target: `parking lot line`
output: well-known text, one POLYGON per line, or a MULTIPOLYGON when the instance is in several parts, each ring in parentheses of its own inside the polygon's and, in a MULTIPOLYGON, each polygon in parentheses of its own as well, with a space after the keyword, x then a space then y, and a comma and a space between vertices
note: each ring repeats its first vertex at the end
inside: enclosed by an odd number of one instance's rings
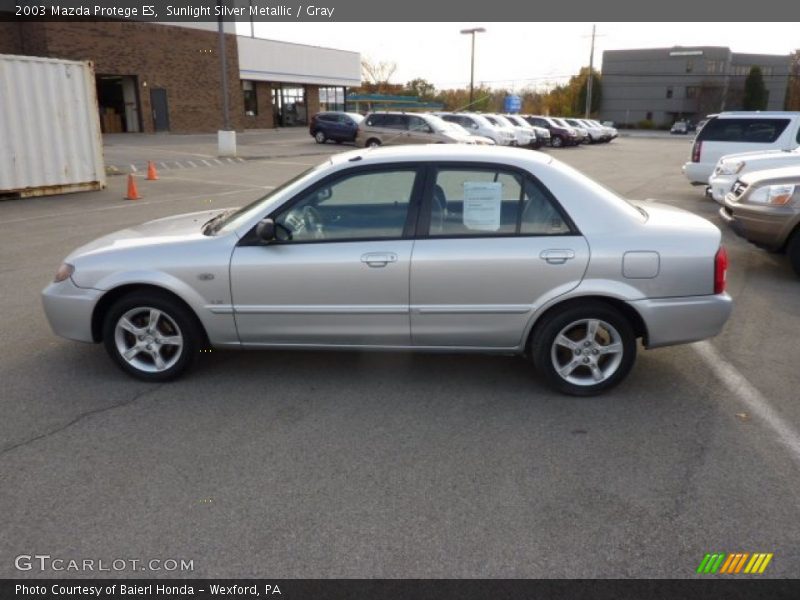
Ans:
POLYGON ((758 417, 776 433, 779 441, 790 451, 794 460, 800 465, 800 433, 784 420, 757 388, 752 385, 732 364, 725 360, 708 340, 691 345, 701 358, 732 395, 748 408, 754 415, 758 417))

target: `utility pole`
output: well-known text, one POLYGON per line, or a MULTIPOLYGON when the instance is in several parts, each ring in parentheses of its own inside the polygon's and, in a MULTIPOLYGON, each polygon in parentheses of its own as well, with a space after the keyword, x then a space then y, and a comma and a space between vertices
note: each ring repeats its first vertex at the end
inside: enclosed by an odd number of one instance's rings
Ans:
POLYGON ((486 31, 486 29, 481 27, 464 29, 459 32, 462 34, 469 34, 472 36, 471 43, 471 65, 470 86, 469 107, 472 108, 474 93, 474 70, 475 48, 475 33, 482 33, 486 31))
MULTIPOLYGON (((220 10, 220 15, 218 18, 218 29, 219 51, 221 71, 221 89, 222 97, 223 125, 222 129, 218 131, 218 154, 221 156, 236 156, 236 132, 231 129, 229 100, 228 75, 226 52, 226 43, 224 27, 224 21, 220 10)), ((217 7, 224 5, 225 0, 217 0, 217 7)))
POLYGON ((593 24, 592 30, 591 43, 590 57, 589 70, 587 82, 587 88, 585 110, 585 117, 583 118, 589 119, 590 117, 592 97, 593 77, 593 62, 595 41, 596 25, 593 24))

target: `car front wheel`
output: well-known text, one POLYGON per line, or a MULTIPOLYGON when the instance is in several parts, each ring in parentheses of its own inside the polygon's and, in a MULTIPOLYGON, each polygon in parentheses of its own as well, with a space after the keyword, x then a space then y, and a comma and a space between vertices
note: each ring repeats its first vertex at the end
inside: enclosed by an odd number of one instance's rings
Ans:
POLYGON ((636 353, 636 337, 631 324, 617 309, 605 303, 593 301, 568 305, 547 316, 547 320, 535 331, 531 349, 534 365, 552 388, 567 394, 577 396, 590 396, 604 392, 621 382, 627 375, 634 364, 636 353))
POLYGON ((551 145, 556 148, 562 147, 564 144, 563 138, 559 136, 554 136, 551 141, 551 145))
POLYGON ((158 382, 175 379, 190 367, 200 349, 202 338, 195 317, 177 301, 165 294, 137 292, 123 297, 112 305, 105 317, 103 329, 103 341, 109 355, 123 370, 137 378, 145 381, 158 382))
POLYGON ((318 144, 324 144, 327 140, 327 138, 324 132, 320 130, 318 130, 315 134, 314 136, 315 140, 318 144))

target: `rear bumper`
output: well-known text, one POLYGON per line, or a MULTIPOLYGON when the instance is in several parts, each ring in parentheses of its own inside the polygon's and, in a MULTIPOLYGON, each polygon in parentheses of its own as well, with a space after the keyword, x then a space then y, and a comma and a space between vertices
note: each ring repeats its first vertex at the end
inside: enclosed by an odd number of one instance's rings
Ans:
POLYGON ((642 318, 647 329, 646 348, 652 348, 698 341, 716 336, 722 329, 732 312, 732 299, 727 293, 723 294, 659 299, 648 299, 630 302, 642 318))
POLYGON ((57 335, 73 340, 85 342, 93 342, 91 322, 94 309, 103 292, 99 290, 76 287, 71 278, 61 282, 48 285, 42 292, 42 300, 45 313, 52 329, 57 335))
POLYGON ((707 185, 709 178, 712 174, 715 166, 715 164, 706 163, 686 162, 683 166, 682 170, 686 178, 694 185, 707 185))

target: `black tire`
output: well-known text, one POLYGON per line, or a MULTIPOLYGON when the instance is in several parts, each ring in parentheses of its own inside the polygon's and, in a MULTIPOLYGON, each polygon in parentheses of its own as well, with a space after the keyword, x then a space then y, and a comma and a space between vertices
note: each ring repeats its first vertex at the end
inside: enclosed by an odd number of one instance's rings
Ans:
POLYGON ((531 341, 531 354, 535 367, 550 387, 565 394, 576 396, 592 396, 606 391, 617 385, 628 375, 635 361, 637 347, 634 330, 627 318, 611 305, 595 300, 571 302, 550 312, 534 330, 531 341), (592 344, 589 340, 589 322, 598 322, 592 344), (562 335, 575 347, 569 347, 555 341, 562 335), (566 370, 573 367, 565 376, 558 372, 557 365, 566 370), (593 374, 597 372, 603 378, 599 380, 593 374), (609 350, 619 347, 619 353, 609 350))
POLYGON ((381 142, 379 139, 375 138, 371 138, 366 141, 365 146, 366 147, 377 147, 381 146, 381 142))
POLYGON ((564 141, 562 137, 560 135, 556 135, 552 137, 551 142, 552 147, 556 148, 560 148, 564 145, 564 141))
POLYGON ((314 137, 315 141, 319 144, 323 144, 327 142, 327 138, 326 134, 322 131, 318 130, 314 133, 314 137))
POLYGON ((791 265, 796 275, 800 278, 800 229, 796 229, 789 241, 786 248, 786 253, 789 259, 791 265))
POLYGON ((116 301, 108 310, 103 321, 103 340, 106 350, 115 363, 125 372, 140 380, 152 382, 161 382, 175 379, 190 368, 203 345, 202 327, 194 314, 167 293, 152 291, 142 291, 129 294, 116 301), (129 359, 122 357, 122 347, 133 351, 133 345, 142 348, 129 359), (136 334, 120 325, 122 317, 126 317, 129 323, 136 326, 136 334), (164 368, 158 368, 153 351, 159 355, 164 364, 164 368), (151 308, 161 313, 153 325, 151 308), (179 337, 181 342, 179 347, 174 343, 179 337), (161 344, 158 340, 168 340, 172 342, 161 344))

